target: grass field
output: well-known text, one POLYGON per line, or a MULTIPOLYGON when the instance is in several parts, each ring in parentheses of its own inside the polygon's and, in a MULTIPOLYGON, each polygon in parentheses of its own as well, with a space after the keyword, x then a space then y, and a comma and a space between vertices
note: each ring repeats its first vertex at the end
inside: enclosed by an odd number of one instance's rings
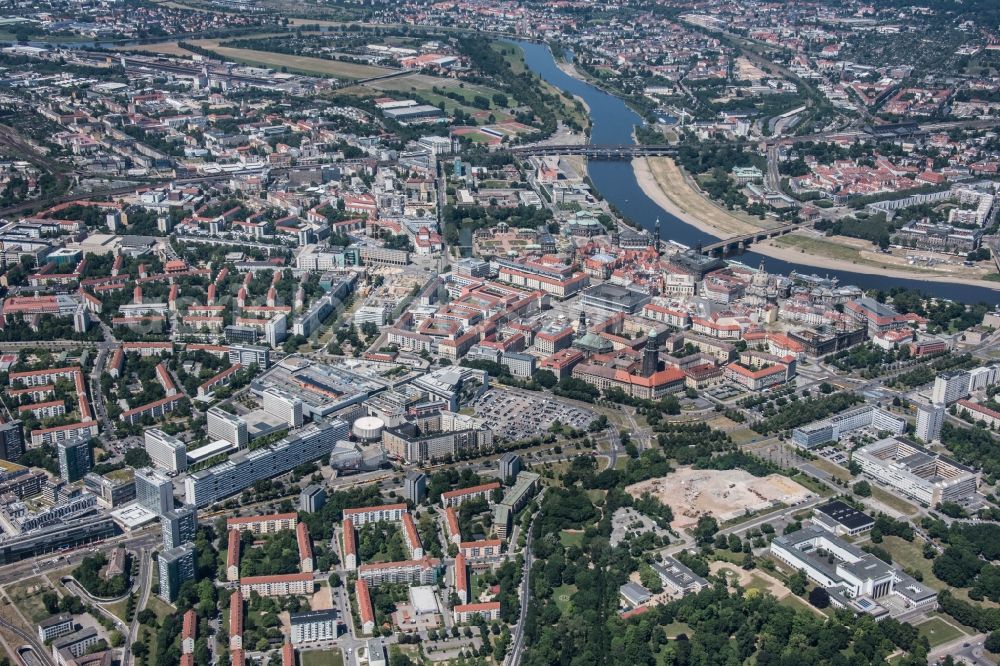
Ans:
POLYGON ((779 600, 779 604, 796 609, 794 610, 815 613, 820 613, 820 611, 793 594, 789 594, 789 595, 779 600))
POLYGON ((288 72, 319 76, 330 76, 340 79, 349 80, 365 78, 389 73, 393 70, 366 65, 302 56, 291 55, 258 50, 229 47, 212 40, 207 45, 199 41, 195 43, 211 50, 224 58, 247 65, 268 67, 278 69, 287 68, 288 72))
POLYGON ((126 616, 126 610, 128 603, 128 597, 124 600, 111 604, 106 604, 104 607, 110 612, 123 621, 127 621, 126 616))
POLYGON ((837 465, 821 457, 817 457, 817 459, 809 462, 815 467, 822 470, 843 481, 850 481, 851 479, 849 472, 844 468, 837 465))
POLYGON ((553 598, 561 613, 568 613, 572 608, 571 596, 578 590, 576 585, 570 584, 565 584, 558 587, 553 590, 553 598))
POLYGON ((663 628, 668 639, 673 639, 682 633, 686 634, 690 634, 691 630, 689 624, 682 622, 672 622, 663 628))
POLYGON ((906 515, 912 516, 918 513, 918 508, 912 504, 872 483, 870 484, 872 491, 872 497, 882 503, 906 515))
MULTIPOLYGON (((199 39, 191 43, 214 52, 223 58, 246 65, 273 68, 279 70, 286 68, 288 72, 317 76, 330 76, 345 80, 351 80, 371 77, 389 73, 394 70, 368 65, 317 58, 226 46, 226 40, 210 39, 199 39)), ((128 46, 128 50, 138 50, 172 56, 190 57, 191 52, 181 48, 176 40, 142 45, 128 46)), ((275 36, 275 34, 264 33, 252 35, 256 38, 275 36)))
POLYGON ((564 547, 578 546, 582 543, 583 537, 583 531, 576 531, 562 530, 560 533, 560 541, 564 547))
MULTIPOLYGON (((932 569, 933 560, 924 559, 922 552, 922 543, 918 538, 912 542, 908 542, 898 537, 886 536, 880 546, 886 549, 893 558, 893 563, 906 569, 918 571, 922 574, 924 584, 938 590, 948 588, 956 598, 969 602, 968 589, 964 588, 951 588, 935 576, 932 569)), ((1000 604, 985 599, 974 603, 987 607, 998 607, 1000 604)))
POLYGON ((7 595, 18 607, 27 620, 36 623, 50 616, 42 601, 42 594, 52 589, 47 579, 37 576, 6 586, 7 595))
MULTIPOLYGON (((539 84, 543 86, 548 93, 559 96, 561 103, 563 117, 574 121, 582 127, 589 127, 589 117, 585 109, 578 109, 574 100, 566 98, 559 89, 539 79, 539 84)), ((508 42, 495 42, 491 45, 494 50, 502 53, 512 72, 519 74, 525 71, 526 67, 524 61, 523 52, 519 46, 508 42)))
POLYGON ((300 653, 300 666, 344 666, 343 654, 339 648, 335 648, 330 650, 313 650, 300 653))
POLYGON ((956 627, 939 617, 933 617, 916 626, 921 636, 926 636, 932 648, 942 644, 952 641, 966 635, 956 627))
POLYGON ((159 621, 167 616, 174 613, 175 609, 158 597, 151 594, 145 607, 155 612, 159 621))

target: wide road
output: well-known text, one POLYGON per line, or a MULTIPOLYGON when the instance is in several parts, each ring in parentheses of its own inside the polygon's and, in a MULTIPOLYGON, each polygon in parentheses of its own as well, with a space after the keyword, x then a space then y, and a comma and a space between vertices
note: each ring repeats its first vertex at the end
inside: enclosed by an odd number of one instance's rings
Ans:
POLYGON ((524 568, 521 585, 520 606, 520 611, 513 644, 508 662, 509 666, 519 666, 522 657, 524 645, 524 630, 530 597, 530 573, 532 562, 531 546, 532 538, 533 519, 527 530, 524 551, 524 568))
POLYGON ((132 659, 131 646, 138 638, 139 620, 138 622, 139 612, 144 609, 149 599, 151 588, 151 580, 152 570, 150 556, 150 552, 143 548, 139 553, 141 566, 139 574, 139 598, 135 608, 133 619, 129 628, 123 652, 122 666, 128 666, 132 659))

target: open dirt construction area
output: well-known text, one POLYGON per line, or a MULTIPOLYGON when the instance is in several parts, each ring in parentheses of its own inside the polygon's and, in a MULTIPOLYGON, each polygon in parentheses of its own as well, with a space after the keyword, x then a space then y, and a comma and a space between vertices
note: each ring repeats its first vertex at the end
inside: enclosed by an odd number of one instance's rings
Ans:
POLYGON ((647 492, 672 509, 674 516, 671 526, 675 529, 684 529, 694 526, 701 515, 710 514, 721 523, 737 518, 747 511, 754 512, 766 509, 776 503, 791 505, 808 499, 813 493, 789 478, 775 474, 764 477, 756 477, 742 470, 713 471, 682 468, 665 477, 643 481, 626 487, 626 491, 633 497, 638 497, 647 492))

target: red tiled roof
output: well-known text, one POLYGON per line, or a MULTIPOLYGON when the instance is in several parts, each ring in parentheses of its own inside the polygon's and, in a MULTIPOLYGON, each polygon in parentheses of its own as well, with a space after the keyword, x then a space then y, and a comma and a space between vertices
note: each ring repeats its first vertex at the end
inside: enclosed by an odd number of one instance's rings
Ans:
POLYGON ((345 557, 352 554, 356 555, 355 533, 352 521, 349 518, 344 520, 343 527, 344 534, 343 538, 344 544, 344 551, 345 557))
POLYGON ((488 491, 500 488, 500 482, 492 482, 470 487, 458 489, 442 493, 441 497, 450 499, 451 498, 488 491))

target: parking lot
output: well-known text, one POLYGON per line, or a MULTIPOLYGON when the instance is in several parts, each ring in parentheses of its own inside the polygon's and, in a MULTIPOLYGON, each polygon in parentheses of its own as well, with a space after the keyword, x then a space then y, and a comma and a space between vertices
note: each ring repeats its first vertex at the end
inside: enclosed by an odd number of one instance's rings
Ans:
POLYGON ((815 453, 828 460, 836 464, 846 467, 848 464, 848 455, 843 451, 832 446, 827 446, 815 451, 815 453))
POLYGON ((485 419, 496 436, 511 440, 526 439, 546 432, 554 421, 579 429, 584 429, 597 417, 592 411, 564 403, 549 395, 538 393, 524 393, 507 389, 491 389, 475 400, 471 405, 479 418, 485 419))

